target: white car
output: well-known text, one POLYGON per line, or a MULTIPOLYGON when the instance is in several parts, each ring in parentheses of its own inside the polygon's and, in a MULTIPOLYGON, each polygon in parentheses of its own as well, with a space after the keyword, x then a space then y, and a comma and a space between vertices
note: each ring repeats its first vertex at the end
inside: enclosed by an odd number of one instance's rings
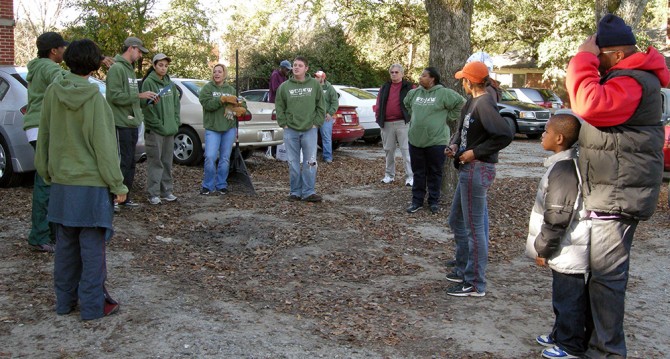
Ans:
POLYGON ((377 97, 369 92, 362 89, 350 86, 337 85, 333 85, 339 97, 339 102, 340 106, 356 106, 360 124, 365 130, 363 138, 367 143, 377 143, 381 138, 381 132, 380 128, 376 122, 375 115, 373 108, 376 104, 377 97))
POLYGON ((372 94, 377 97, 379 93, 380 88, 364 88, 362 89, 372 94))

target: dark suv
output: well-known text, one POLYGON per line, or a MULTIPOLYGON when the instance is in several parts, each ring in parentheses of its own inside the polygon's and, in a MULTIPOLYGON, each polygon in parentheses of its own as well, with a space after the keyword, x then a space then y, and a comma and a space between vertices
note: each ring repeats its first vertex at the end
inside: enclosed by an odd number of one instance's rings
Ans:
POLYGON ((524 134, 530 139, 536 139, 540 137, 544 131, 545 125, 551 115, 550 111, 536 104, 521 102, 514 95, 503 89, 501 95, 501 100, 498 104, 499 112, 507 121, 514 124, 516 133, 524 134))

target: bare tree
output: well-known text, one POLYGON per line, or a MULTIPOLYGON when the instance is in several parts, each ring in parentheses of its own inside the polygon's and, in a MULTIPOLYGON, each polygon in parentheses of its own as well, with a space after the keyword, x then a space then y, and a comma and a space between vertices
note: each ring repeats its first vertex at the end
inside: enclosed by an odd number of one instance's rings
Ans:
MULTIPOLYGON (((429 17, 430 49, 429 64, 437 68, 442 76, 442 81, 446 86, 462 93, 460 82, 453 77, 456 71, 460 70, 471 53, 471 44, 470 33, 474 2, 473 0, 424 0, 429 17)), ((452 198, 457 183, 458 175, 449 158, 445 163, 441 194, 446 198, 452 198)), ((451 134, 456 132, 456 124, 451 124, 451 134)))
POLYGON ((58 21, 60 20, 66 5, 66 0, 42 0, 31 2, 32 6, 29 7, 26 0, 20 0, 18 4, 17 19, 15 30, 15 63, 19 65, 24 65, 36 55, 36 47, 35 42, 37 37, 44 32, 57 30, 58 21))

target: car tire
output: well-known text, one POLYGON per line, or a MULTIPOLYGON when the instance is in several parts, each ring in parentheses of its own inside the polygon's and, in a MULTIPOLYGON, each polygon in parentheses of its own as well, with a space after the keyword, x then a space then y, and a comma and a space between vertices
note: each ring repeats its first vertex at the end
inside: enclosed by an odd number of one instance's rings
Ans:
POLYGON ((376 137, 372 137, 364 138, 364 142, 367 144, 377 144, 381 139, 381 137, 379 136, 374 136, 376 137))
POLYGON ((541 136, 541 134, 540 134, 534 133, 536 134, 526 134, 527 138, 533 140, 539 139, 541 136))
POLYGON ((332 151, 334 151, 338 149, 342 144, 342 143, 334 141, 332 143, 332 151))
POLYGON ((9 147, 3 136, 0 135, 0 187, 9 187, 14 186, 20 183, 23 177, 20 173, 15 173, 13 169, 9 147))
POLYGON ((203 156, 203 150, 201 141, 196 131, 189 127, 182 126, 174 137, 174 142, 173 161, 177 164, 191 166, 199 164, 203 156))

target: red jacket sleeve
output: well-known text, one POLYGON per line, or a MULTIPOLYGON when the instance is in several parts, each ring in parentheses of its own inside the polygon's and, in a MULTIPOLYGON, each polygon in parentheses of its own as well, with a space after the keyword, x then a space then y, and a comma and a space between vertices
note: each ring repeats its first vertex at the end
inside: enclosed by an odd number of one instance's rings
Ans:
POLYGON ((569 62, 566 79, 566 84, 573 112, 581 117, 590 124, 597 127, 608 127, 622 124, 635 112, 640 102, 642 94, 642 87, 635 79, 625 76, 621 76, 610 79, 601 85, 599 71, 598 73, 599 60, 594 54, 586 52, 580 52, 569 62))

